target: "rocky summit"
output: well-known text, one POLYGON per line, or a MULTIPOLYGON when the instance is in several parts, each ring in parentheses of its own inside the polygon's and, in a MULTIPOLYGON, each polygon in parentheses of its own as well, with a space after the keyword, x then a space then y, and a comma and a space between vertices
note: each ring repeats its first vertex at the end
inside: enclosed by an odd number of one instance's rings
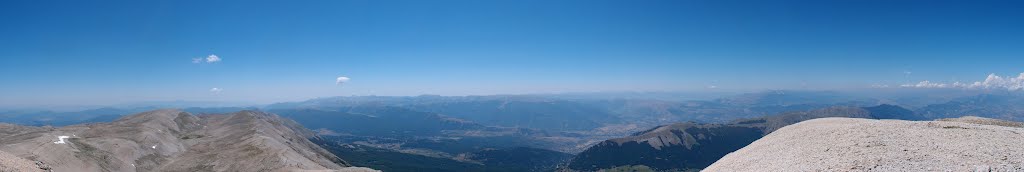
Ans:
POLYGON ((825 118, 806 121, 782 128, 733 153, 727 155, 704 170, 733 172, 742 171, 1024 171, 1024 146, 1020 146, 1024 138, 1024 128, 1020 128, 1020 123, 975 117, 935 121, 916 121, 839 118, 825 118))

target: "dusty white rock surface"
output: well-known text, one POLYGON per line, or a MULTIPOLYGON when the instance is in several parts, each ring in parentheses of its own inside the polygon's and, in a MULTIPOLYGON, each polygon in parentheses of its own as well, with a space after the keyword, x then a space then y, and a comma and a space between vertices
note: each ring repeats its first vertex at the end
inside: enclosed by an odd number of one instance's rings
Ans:
MULTIPOLYGON (((703 171, 908 171, 1024 171, 1024 128, 952 121, 921 121, 879 120, 844 118, 822 118, 799 123, 782 128, 733 153, 727 155, 703 171)), ((978 121, 978 119, 960 120, 963 121, 978 121)))

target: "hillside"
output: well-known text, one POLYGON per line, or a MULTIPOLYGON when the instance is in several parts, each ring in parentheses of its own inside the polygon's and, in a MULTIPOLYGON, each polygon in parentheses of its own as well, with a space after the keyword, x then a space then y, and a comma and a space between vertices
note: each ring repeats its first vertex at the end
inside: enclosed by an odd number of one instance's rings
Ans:
POLYGON ((920 118, 910 111, 897 106, 889 105, 881 105, 870 107, 832 107, 807 111, 795 111, 759 118, 740 120, 725 124, 679 123, 661 126, 626 137, 607 140, 590 147, 573 158, 568 166, 570 169, 587 171, 592 170, 609 169, 617 167, 635 165, 642 165, 659 170, 676 170, 701 169, 711 164, 728 153, 739 149, 769 133, 784 126, 811 119, 829 117, 843 117, 889 119, 916 119, 920 118))
POLYGON ((1019 123, 971 117, 966 119, 955 119, 940 121, 917 121, 828 118, 810 120, 782 128, 725 157, 708 167, 703 171, 907 171, 1024 171, 1024 147, 1019 146, 1024 137, 1024 128, 987 124, 1004 124, 1018 127, 1019 123))
POLYGON ((282 171, 305 170, 343 170, 349 164, 309 141, 314 134, 294 122, 271 114, 255 111, 242 111, 228 114, 210 115, 199 117, 177 110, 157 110, 124 117, 113 122, 66 126, 59 128, 29 127, 13 125, 0 125, 0 146, 0 150, 23 158, 44 163, 56 171, 282 171))

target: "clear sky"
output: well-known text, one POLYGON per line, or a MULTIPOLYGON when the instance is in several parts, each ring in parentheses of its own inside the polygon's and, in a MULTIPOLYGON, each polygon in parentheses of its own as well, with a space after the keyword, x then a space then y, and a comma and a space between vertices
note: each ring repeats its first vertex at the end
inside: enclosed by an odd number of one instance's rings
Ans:
POLYGON ((1024 71, 1024 1, 865 0, 749 1, 715 0, 536 0, 393 1, 389 0, 275 1, 61 1, 13 0, 0 3, 0 106, 23 106, 57 104, 102 104, 167 100, 273 102, 342 95, 416 95, 423 94, 462 95, 618 91, 688 91, 790 89, 843 89, 906 84, 926 80, 934 82, 978 81, 993 73, 1013 77, 1024 71), (341 85, 335 83, 340 75, 351 80, 341 85), (209 55, 216 55, 220 60, 206 61, 209 55))

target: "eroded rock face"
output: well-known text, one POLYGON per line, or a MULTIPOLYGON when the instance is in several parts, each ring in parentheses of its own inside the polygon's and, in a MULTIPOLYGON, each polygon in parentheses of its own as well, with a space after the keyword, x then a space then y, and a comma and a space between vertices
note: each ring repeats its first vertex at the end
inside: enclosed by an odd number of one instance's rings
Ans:
POLYGON ((256 111, 243 111, 229 114, 211 115, 200 117, 176 110, 157 110, 128 116, 110 123, 76 125, 58 128, 28 127, 12 125, 0 125, 0 150, 26 159, 44 162, 56 171, 281 171, 304 170, 340 170, 349 165, 341 159, 314 144, 307 139, 313 137, 312 132, 305 129, 294 122, 274 115, 256 111), (59 142, 61 136, 67 136, 63 143, 59 142))
POLYGON ((991 119, 971 118, 962 120, 940 121, 915 121, 838 118, 827 118, 811 120, 784 127, 737 151, 727 155, 704 170, 705 171, 909 171, 1024 171, 1024 146, 1020 146, 1024 138, 1024 128, 1002 126, 989 124, 1014 124, 1010 122, 995 122, 991 119))

